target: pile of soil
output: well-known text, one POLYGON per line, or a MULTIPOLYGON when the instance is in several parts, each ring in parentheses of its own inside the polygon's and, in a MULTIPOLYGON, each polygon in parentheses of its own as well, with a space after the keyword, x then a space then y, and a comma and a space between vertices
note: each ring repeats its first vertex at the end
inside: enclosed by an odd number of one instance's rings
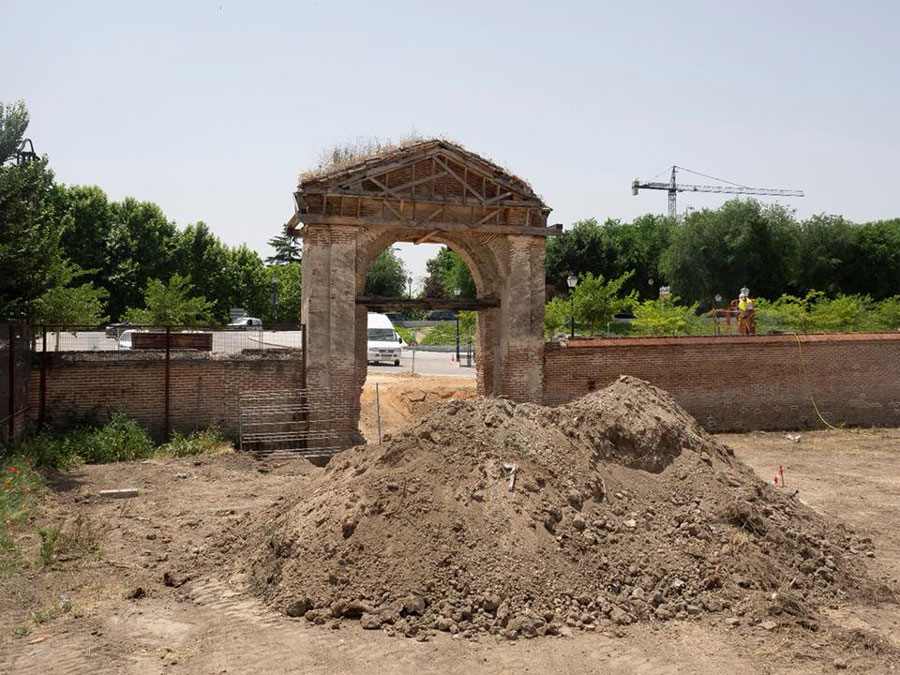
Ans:
POLYGON ((286 496, 266 512, 241 523, 219 542, 212 564, 230 563, 249 573, 255 590, 276 609, 318 624, 360 619, 363 626, 413 636, 439 630, 471 636, 486 632, 511 637, 557 634, 564 625, 585 629, 724 613, 729 623, 818 627, 818 608, 881 592, 865 575, 860 559, 872 544, 804 507, 789 490, 766 485, 708 434, 664 392, 640 380, 624 376, 610 386, 565 406, 550 408, 495 399, 451 400, 379 445, 359 446, 337 456, 304 494, 286 496))

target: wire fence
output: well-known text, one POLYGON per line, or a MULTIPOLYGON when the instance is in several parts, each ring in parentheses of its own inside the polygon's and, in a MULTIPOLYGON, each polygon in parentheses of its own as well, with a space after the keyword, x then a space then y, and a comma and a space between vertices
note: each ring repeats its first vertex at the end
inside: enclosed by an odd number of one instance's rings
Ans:
POLYGON ((114 324, 106 326, 35 326, 32 332, 34 339, 33 349, 38 352, 141 352, 165 350, 167 343, 170 349, 186 349, 217 354, 238 354, 245 351, 262 351, 302 349, 302 334, 299 324, 285 324, 261 326, 167 326, 114 324))

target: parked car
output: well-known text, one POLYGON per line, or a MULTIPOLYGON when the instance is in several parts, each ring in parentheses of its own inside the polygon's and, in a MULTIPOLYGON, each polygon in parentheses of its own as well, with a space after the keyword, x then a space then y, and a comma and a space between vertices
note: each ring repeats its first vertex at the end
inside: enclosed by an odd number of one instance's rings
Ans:
POLYGON ((427 313, 425 317, 425 321, 455 321, 457 317, 456 312, 451 310, 434 310, 427 313))
POLYGON ((410 319, 405 313, 399 312, 387 312, 385 314, 392 323, 397 323, 407 321, 410 319))
POLYGON ((119 323, 114 323, 108 324, 105 330, 106 337, 119 338, 125 330, 131 328, 133 324, 129 322, 123 322, 119 323))
POLYGON ((230 326, 228 327, 250 329, 262 329, 262 323, 261 319, 252 317, 242 317, 227 325, 230 326))
POLYGON ((120 349, 124 349, 128 350, 132 349, 132 336, 137 331, 129 329, 122 332, 118 339, 118 346, 120 349))
POLYGON ((369 312, 367 323, 367 362, 378 363, 382 361, 392 361, 395 366, 400 366, 400 357, 403 341, 396 331, 387 315, 369 312))

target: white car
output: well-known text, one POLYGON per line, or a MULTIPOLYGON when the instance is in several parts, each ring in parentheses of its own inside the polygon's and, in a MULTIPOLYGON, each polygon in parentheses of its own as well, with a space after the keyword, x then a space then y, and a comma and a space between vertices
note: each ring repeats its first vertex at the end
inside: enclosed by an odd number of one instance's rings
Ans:
POLYGON ((118 345, 119 349, 125 349, 130 350, 132 347, 132 336, 137 331, 129 329, 122 332, 118 340, 118 345))
POLYGON ((251 329, 262 329, 262 323, 261 319, 252 317, 242 317, 229 324, 229 327, 251 329))
POLYGON ((397 333, 388 317, 383 314, 369 312, 368 316, 367 329, 367 362, 377 363, 384 361, 393 362, 394 366, 400 366, 400 357, 403 341, 397 333))

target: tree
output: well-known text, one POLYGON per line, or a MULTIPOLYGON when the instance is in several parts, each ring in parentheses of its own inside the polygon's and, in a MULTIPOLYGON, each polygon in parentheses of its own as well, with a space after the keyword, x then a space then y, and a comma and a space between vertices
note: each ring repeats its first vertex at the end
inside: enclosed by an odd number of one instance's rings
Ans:
POLYGON ((28 127, 30 118, 24 102, 20 100, 15 103, 7 104, 0 102, 0 165, 4 164, 13 157, 21 142, 28 127))
POLYGON ((448 247, 444 246, 439 249, 437 254, 426 262, 426 267, 427 275, 424 282, 422 296, 427 299, 445 299, 449 297, 445 290, 445 280, 448 276, 454 264, 456 254, 448 247))
POLYGON ((106 286, 110 265, 108 245, 112 227, 111 206, 106 194, 101 188, 94 186, 57 186, 59 200, 64 206, 64 217, 62 221, 61 247, 66 258, 85 272, 85 276, 97 286, 106 286))
POLYGON ((76 286, 71 284, 75 279, 86 274, 73 266, 66 266, 61 284, 49 289, 36 300, 35 307, 35 322, 43 325, 62 326, 95 326, 109 319, 103 313, 104 302, 108 294, 105 289, 95 287, 91 281, 76 286))
POLYGON ((544 328, 545 338, 549 340, 559 333, 561 328, 569 321, 572 313, 572 302, 559 297, 555 297, 545 304, 544 315, 544 328))
POLYGON ((368 296, 393 297, 401 297, 406 293, 407 273, 404 262, 397 257, 393 248, 389 247, 380 253, 371 266, 366 282, 364 294, 368 296))
POLYGON ((115 321, 127 307, 136 307, 141 301, 142 293, 151 278, 167 280, 172 272, 172 253, 175 242, 176 229, 156 204, 128 198, 110 205, 110 226, 105 286, 110 291, 109 312, 115 321))
POLYGON ((621 295, 624 284, 631 278, 633 272, 628 272, 617 278, 607 281, 602 274, 595 276, 591 273, 582 274, 579 279, 579 283, 571 296, 576 318, 588 324, 591 336, 595 334, 596 326, 604 326, 610 322, 615 314, 632 305, 638 299, 634 290, 625 296, 621 295))
POLYGON ((125 312, 125 320, 137 324, 150 325, 183 326, 201 325, 210 322, 212 305, 203 296, 191 296, 191 286, 189 278, 174 273, 166 284, 156 278, 148 281, 144 295, 144 309, 130 308, 125 312))
POLYGON ((790 213, 778 205, 761 206, 758 201, 733 199, 719 209, 695 211, 685 217, 683 224, 676 229, 672 243, 663 256, 660 267, 675 293, 693 302, 710 303, 715 295, 735 296, 740 288, 748 285, 753 294, 774 298, 792 287, 798 258, 798 228, 790 213))
POLYGON ((60 247, 59 205, 54 188, 54 177, 45 157, 18 165, 8 163, 22 139, 28 123, 27 111, 21 102, 10 106, 0 104, 0 317, 5 319, 30 320, 34 318, 35 301, 48 290, 59 284, 65 274, 60 247))
POLYGON ((268 241, 268 245, 276 251, 273 255, 266 258, 266 263, 272 265, 283 265, 301 262, 301 246, 299 238, 295 235, 290 233, 289 228, 286 224, 284 227, 283 234, 273 237, 268 241))
POLYGON ((547 243, 545 260, 546 278, 547 283, 551 284, 561 293, 567 293, 566 278, 571 274, 577 275, 586 273, 601 274, 611 269, 615 263, 615 254, 614 247, 606 229, 598 224, 597 220, 592 218, 575 223, 573 227, 560 236, 550 238, 547 243))
POLYGON ((276 296, 276 305, 273 313, 270 305, 269 310, 263 314, 268 322, 283 323, 296 323, 300 321, 302 293, 302 272, 300 263, 291 263, 283 265, 274 265, 266 268, 266 273, 269 284, 276 296))
POLYGON ((422 297, 429 298, 452 299, 456 297, 454 288, 460 288, 460 298, 474 298, 477 294, 475 283, 471 271, 466 263, 455 251, 445 246, 440 249, 437 255, 426 262, 427 274, 423 288, 422 297))
POLYGON ((852 286, 851 278, 856 275, 850 267, 854 256, 854 249, 856 241, 855 226, 849 221, 840 216, 817 215, 801 223, 799 227, 799 263, 796 278, 795 289, 800 292, 810 288, 820 289, 830 294, 846 291, 852 286))

